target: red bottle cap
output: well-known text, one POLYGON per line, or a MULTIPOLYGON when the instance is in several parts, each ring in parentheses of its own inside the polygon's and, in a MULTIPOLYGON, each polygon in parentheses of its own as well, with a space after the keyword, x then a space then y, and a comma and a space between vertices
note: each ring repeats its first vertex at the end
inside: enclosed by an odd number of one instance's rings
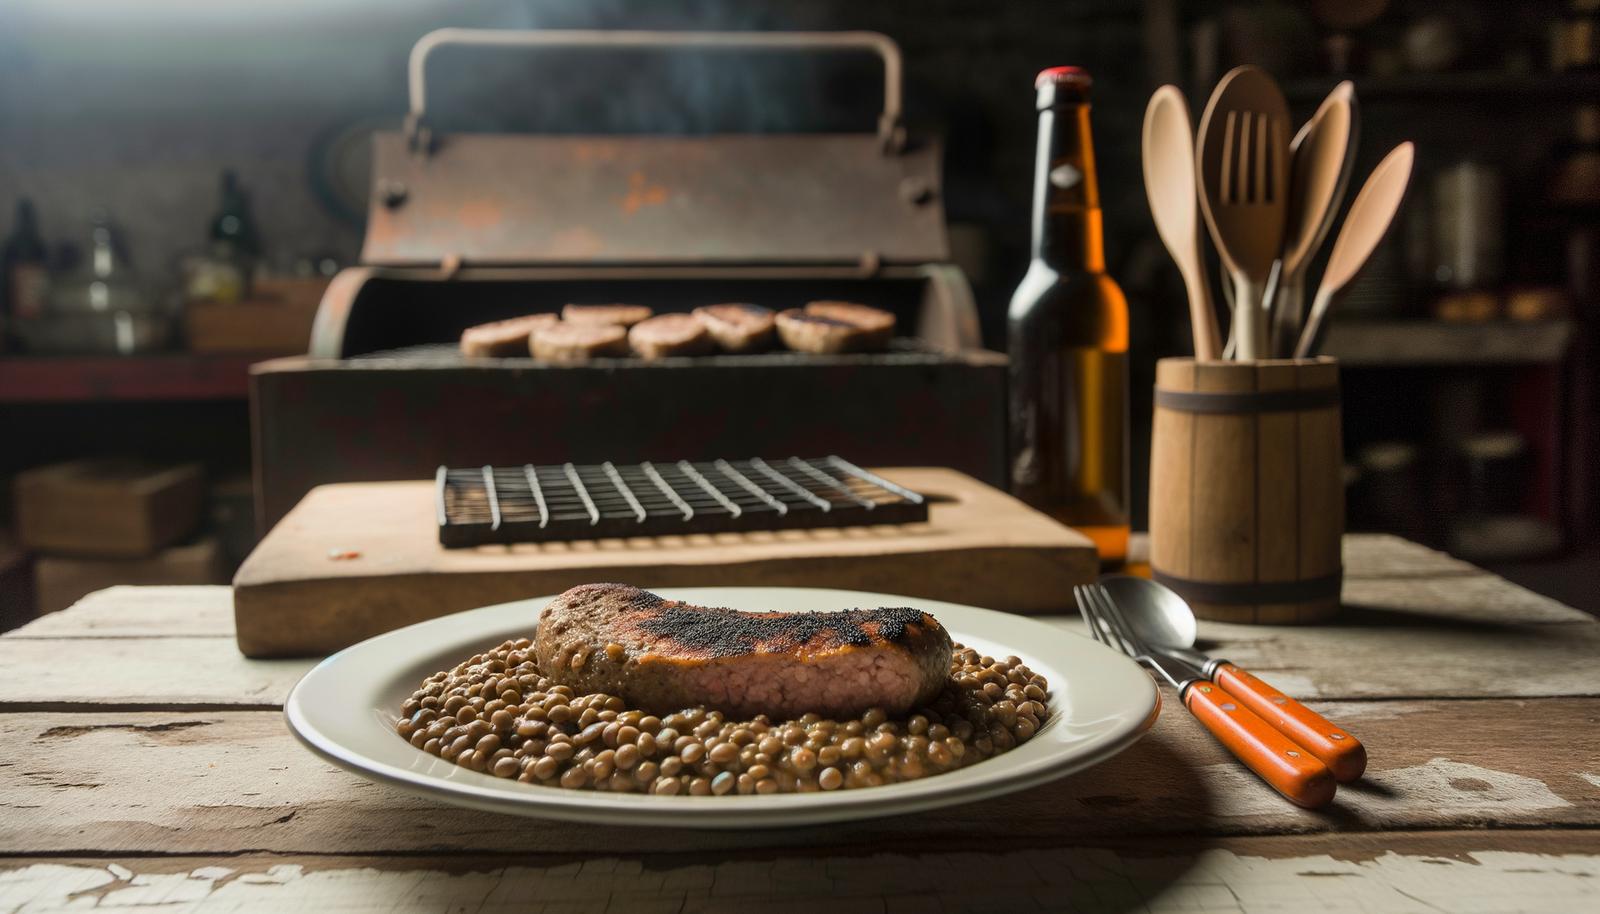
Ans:
POLYGON ((1046 69, 1040 72, 1036 78, 1035 87, 1039 88, 1047 84, 1061 85, 1066 84, 1088 86, 1092 84, 1092 78, 1089 72, 1084 68, 1072 66, 1063 66, 1046 69))

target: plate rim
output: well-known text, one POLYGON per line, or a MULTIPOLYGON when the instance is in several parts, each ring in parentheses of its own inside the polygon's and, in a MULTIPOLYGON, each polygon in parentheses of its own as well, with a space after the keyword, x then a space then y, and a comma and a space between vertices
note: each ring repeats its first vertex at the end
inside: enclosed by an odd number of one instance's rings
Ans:
MULTIPOLYGON (((1096 765, 1126 750, 1148 731, 1160 710, 1161 696, 1152 679, 1132 660, 1096 644, 1106 653, 1098 657, 1135 674, 1146 698, 1130 695, 1127 707, 1145 712, 1091 739, 1080 751, 1060 751, 1028 763, 1026 769, 961 785, 954 790, 938 790, 942 776, 863 790, 732 798, 763 803, 759 807, 727 805, 727 798, 694 798, 694 802, 664 806, 655 796, 534 788, 525 796, 508 792, 505 787, 451 782, 423 771, 401 769, 326 734, 307 715, 306 694, 334 669, 355 657, 416 636, 419 630, 490 619, 497 614, 534 607, 534 615, 557 594, 494 604, 415 623, 368 638, 323 659, 298 680, 283 704, 284 722, 296 739, 316 756, 345 771, 414 795, 465 808, 544 819, 600 824, 705 829, 762 829, 812 825, 911 813, 985 800, 1051 782, 1096 765)), ((949 602, 834 588, 740 586, 651 588, 663 597, 687 591, 773 591, 829 594, 944 607, 994 616, 1059 637, 1091 639, 1023 616, 949 602)), ((523 623, 524 638, 532 635, 531 627, 523 623)))

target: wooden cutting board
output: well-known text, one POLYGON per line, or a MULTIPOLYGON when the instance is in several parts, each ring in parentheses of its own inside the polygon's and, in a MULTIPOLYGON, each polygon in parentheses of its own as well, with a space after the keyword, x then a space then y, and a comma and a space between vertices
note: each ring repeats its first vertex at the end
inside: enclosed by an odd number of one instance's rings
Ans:
POLYGON ((946 468, 906 467, 873 471, 932 498, 929 522, 903 525, 500 545, 450 551, 439 546, 432 481, 334 484, 314 488, 256 547, 233 579, 238 648, 249 657, 320 656, 392 629, 462 610, 560 592, 583 583, 618 582, 646 588, 676 586, 802 586, 861 590, 937 599, 1020 613, 1068 612, 1072 585, 1091 582, 1098 573, 1098 558, 1091 540, 967 475, 946 468))

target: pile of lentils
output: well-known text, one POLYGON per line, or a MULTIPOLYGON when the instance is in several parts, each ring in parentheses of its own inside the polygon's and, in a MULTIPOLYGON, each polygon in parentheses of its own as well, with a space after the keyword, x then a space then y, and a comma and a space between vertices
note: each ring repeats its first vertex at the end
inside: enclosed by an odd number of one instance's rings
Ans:
POLYGON ((540 786, 671 795, 769 794, 869 787, 917 779, 970 765, 1008 750, 1032 737, 1047 718, 1047 681, 1013 656, 998 660, 955 644, 950 680, 933 704, 902 719, 891 719, 882 709, 869 709, 861 718, 839 722, 810 713, 791 721, 775 722, 760 714, 747 721, 730 721, 720 712, 694 708, 660 717, 629 709, 620 697, 599 693, 580 696, 540 675, 529 639, 520 639, 473 657, 453 669, 433 674, 402 706, 397 732, 418 748, 469 769, 540 786))

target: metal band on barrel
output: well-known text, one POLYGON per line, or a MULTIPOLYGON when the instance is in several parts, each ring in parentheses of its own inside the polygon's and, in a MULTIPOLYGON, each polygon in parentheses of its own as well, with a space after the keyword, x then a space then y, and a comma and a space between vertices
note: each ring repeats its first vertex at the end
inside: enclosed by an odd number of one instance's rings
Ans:
POLYGON ((1269 605, 1302 603, 1340 597, 1342 582, 1342 569, 1333 575, 1297 581, 1252 583, 1225 583, 1197 581, 1165 574, 1153 568, 1151 572, 1153 580, 1171 589, 1190 602, 1226 605, 1269 605))
POLYGON ((1296 390, 1221 392, 1194 392, 1155 388, 1155 407, 1190 413, 1229 414, 1251 414, 1277 412, 1293 412, 1337 407, 1340 402, 1340 387, 1334 386, 1296 390))

